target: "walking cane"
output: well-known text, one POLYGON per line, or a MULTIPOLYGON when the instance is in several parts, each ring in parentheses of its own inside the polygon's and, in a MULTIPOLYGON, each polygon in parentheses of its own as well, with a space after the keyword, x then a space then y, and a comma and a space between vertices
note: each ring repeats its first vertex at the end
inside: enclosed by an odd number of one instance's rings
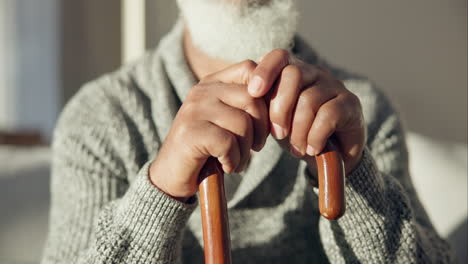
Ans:
MULTIPOLYGON (((202 222, 204 245, 205 264, 231 264, 231 256, 229 226, 224 186, 224 174, 218 161, 211 157, 205 165, 200 174, 200 180, 199 193, 202 222)), ((344 185, 344 167, 343 162, 336 145, 332 140, 329 140, 323 152, 316 156, 316 160, 318 169, 319 193, 319 208, 322 215, 326 218, 334 221, 344 214, 345 208, 344 185)))

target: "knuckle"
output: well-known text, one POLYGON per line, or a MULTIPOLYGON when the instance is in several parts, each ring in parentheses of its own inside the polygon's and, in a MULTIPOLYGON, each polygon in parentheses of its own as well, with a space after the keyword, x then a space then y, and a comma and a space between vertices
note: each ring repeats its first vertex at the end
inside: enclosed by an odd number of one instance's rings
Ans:
POLYGON ((361 108, 361 102, 359 97, 353 93, 350 92, 349 97, 351 98, 349 99, 352 106, 359 108, 361 108))
POLYGON ((246 136, 251 126, 251 119, 249 114, 245 112, 241 111, 243 112, 240 112, 239 124, 239 128, 241 132, 241 136, 246 136))
POLYGON ((242 71, 242 76, 241 78, 243 83, 248 83, 249 80, 251 75, 255 69, 256 69, 257 65, 254 61, 250 60, 245 60, 240 64, 242 71))
POLYGON ((182 119, 184 119, 193 120, 195 115, 198 110, 198 105, 193 101, 186 101, 181 107, 178 112, 178 115, 182 117, 182 119))
POLYGON ((222 142, 226 146, 225 150, 226 154, 231 149, 237 144, 237 140, 235 136, 231 133, 226 131, 222 131, 224 132, 220 134, 219 138, 220 142, 215 142, 215 144, 218 144, 222 142))
POLYGON ((313 107, 315 102, 313 92, 311 89, 307 89, 305 90, 299 94, 298 101, 298 103, 305 105, 310 105, 308 106, 313 107))
POLYGON ((346 93, 352 93, 348 91, 342 80, 337 79, 333 77, 331 77, 332 82, 331 84, 335 87, 336 87, 338 91, 342 91, 346 93))
POLYGON ((362 108, 361 103, 359 97, 351 93, 350 92, 350 97, 349 101, 350 101, 347 111, 348 115, 347 114, 348 119, 354 119, 359 126, 364 126, 364 120, 362 112, 362 108))
POLYGON ((199 83, 199 84, 193 86, 189 91, 187 97, 188 100, 193 99, 199 98, 201 96, 205 93, 207 89, 207 85, 199 83))
POLYGON ((333 100, 333 104, 327 108, 329 108, 329 111, 331 111, 335 113, 340 113, 346 111, 352 110, 352 108, 349 100, 345 98, 346 99, 341 99, 339 96, 337 99, 333 100))
POLYGON ((286 66, 284 70, 282 70, 291 75, 297 76, 301 76, 302 74, 301 70, 300 69, 297 65, 290 65, 286 66))
POLYGON ((187 135, 195 134, 193 132, 195 129, 193 124, 189 121, 184 121, 186 122, 180 122, 174 132, 176 138, 183 139, 187 137, 187 135))
POLYGON ((254 70, 256 68, 257 64, 252 60, 245 60, 240 63, 240 64, 243 69, 248 72, 250 72, 254 70))
POLYGON ((258 107, 258 103, 250 97, 247 97, 244 104, 243 110, 244 110, 248 111, 246 110, 257 109, 258 107))
POLYGON ((251 110, 252 111, 260 111, 262 106, 262 100, 264 103, 263 99, 255 98, 252 97, 248 95, 246 95, 245 104, 244 103, 244 108, 243 110, 247 111, 251 110))
POLYGON ((302 79, 302 72, 298 66, 294 65, 289 65, 285 67, 283 71, 283 76, 284 76, 292 80, 293 81, 300 82, 302 79))
POLYGON ((285 126, 287 123, 287 112, 286 114, 281 106, 279 108, 276 104, 275 107, 270 107, 269 115, 272 122, 277 124, 281 126, 285 126))
POLYGON ((260 77, 265 77, 269 75, 271 71, 268 67, 264 66, 264 64, 260 64, 256 67, 255 71, 255 75, 262 76, 260 77))
POLYGON ((322 109, 320 115, 318 116, 318 120, 321 124, 328 123, 329 123, 331 127, 336 127, 336 109, 329 107, 322 109))
POLYGON ((232 143, 232 134, 227 131, 226 130, 215 127, 211 127, 211 129, 206 129, 205 131, 201 131, 202 136, 206 137, 205 138, 204 142, 211 151, 209 151, 219 155, 223 155, 229 152, 230 147, 231 149, 232 143))
POLYGON ((357 96, 349 92, 342 97, 342 99, 337 102, 339 107, 345 112, 349 114, 354 113, 361 111, 361 107, 360 100, 357 96))
POLYGON ((347 90, 345 85, 343 81, 339 79, 335 78, 333 79, 336 81, 337 85, 341 86, 343 89, 347 90))
POLYGON ((289 60, 289 51, 288 51, 285 49, 273 49, 271 53, 284 59, 287 61, 289 60))

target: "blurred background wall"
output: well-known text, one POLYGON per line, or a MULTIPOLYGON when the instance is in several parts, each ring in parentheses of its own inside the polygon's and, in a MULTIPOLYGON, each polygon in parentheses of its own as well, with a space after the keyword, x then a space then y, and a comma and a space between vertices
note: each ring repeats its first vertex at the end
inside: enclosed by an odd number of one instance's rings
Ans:
POLYGON ((78 90, 80 86, 104 73, 111 71, 119 67, 121 63, 121 1, 111 0, 101 0, 97 1, 93 0, 60 0, 61 34, 61 44, 63 49, 61 55, 61 72, 62 80, 61 87, 63 91, 61 101, 62 105, 78 90))
POLYGON ((329 0, 314 1, 302 1, 303 10, 311 10, 301 24, 301 31, 317 48, 325 56, 333 62, 364 74, 374 80, 391 98, 400 110, 409 129, 433 137, 467 142, 467 0, 418 0, 406 1, 402 0, 386 1, 358 0, 351 1, 329 0))
MULTIPOLYGON (((464 166, 454 168, 466 173, 467 105, 467 0, 402 0, 384 1, 362 0, 299 0, 301 14, 300 33, 330 62, 367 76, 376 82, 388 95, 396 105, 410 130, 434 139, 454 143, 446 146, 445 157, 459 150, 455 146, 465 146, 461 162, 464 166)), ((38 130, 49 140, 56 119, 62 107, 84 83, 119 67, 125 59, 124 33, 131 35, 136 32, 123 32, 125 4, 130 2, 145 1, 145 43, 147 50, 155 47, 160 39, 171 27, 177 16, 175 1, 150 0, 0 0, 0 130, 38 130)), ((0 261, 13 255, 18 263, 36 263, 46 234, 49 170, 47 158, 49 154, 47 147, 35 150, 2 148, 0 143, 0 261)), ((438 201, 439 186, 435 186, 429 193, 438 201)), ((462 192, 466 198, 466 186, 461 186, 462 192)), ((466 234, 466 223, 460 234, 466 234)), ((432 148, 420 148, 429 153, 432 148)), ((466 178, 456 181, 466 184, 466 178)), ((421 154, 421 163, 427 162, 421 154)))

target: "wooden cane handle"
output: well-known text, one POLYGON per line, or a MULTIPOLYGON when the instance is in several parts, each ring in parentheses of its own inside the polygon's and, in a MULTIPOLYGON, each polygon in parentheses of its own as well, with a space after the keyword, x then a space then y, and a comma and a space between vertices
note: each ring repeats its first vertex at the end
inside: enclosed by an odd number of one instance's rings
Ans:
POLYGON ((320 213, 326 218, 330 220, 336 220, 344 214, 345 210, 345 204, 344 185, 345 177, 344 164, 335 142, 332 140, 328 140, 326 147, 320 154, 316 156, 316 160, 318 171, 319 199, 319 205, 320 213))
POLYGON ((231 254, 229 228, 226 199, 224 185, 224 173, 218 161, 214 158, 210 158, 205 165, 200 174, 201 182, 199 186, 200 207, 201 211, 203 234, 204 246, 205 264, 231 264, 231 254))

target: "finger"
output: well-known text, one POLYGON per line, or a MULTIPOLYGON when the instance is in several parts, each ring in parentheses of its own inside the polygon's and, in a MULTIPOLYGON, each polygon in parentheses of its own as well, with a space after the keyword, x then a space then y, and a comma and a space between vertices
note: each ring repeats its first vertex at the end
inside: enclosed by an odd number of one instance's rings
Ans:
POLYGON ((320 66, 307 64, 297 59, 294 59, 294 65, 296 65, 302 70, 303 76, 303 86, 310 86, 315 85, 320 81, 327 80, 331 78, 331 75, 329 74, 321 67, 320 66))
MULTIPOLYGON (((355 95, 351 93, 346 93, 340 96, 347 102, 348 111, 350 114, 348 122, 342 126, 338 126, 336 133, 341 149, 341 153, 345 161, 348 160, 361 160, 358 158, 361 154, 365 144, 366 136, 365 125, 364 118, 362 114, 362 109, 359 98, 355 95)), ((354 168, 353 164, 350 166, 354 168)))
POLYGON ((289 52, 285 50, 281 49, 275 49, 263 57, 261 61, 257 66, 252 75, 252 79, 250 81, 248 85, 248 90, 250 95, 254 97, 261 97, 265 95, 271 88, 285 66, 286 67, 289 63, 289 52))
MULTIPOLYGON (((229 85, 217 83, 205 83, 203 84, 199 84, 191 89, 184 104, 186 108, 191 105, 196 106, 191 108, 196 110, 201 101, 211 105, 215 105, 220 101, 225 104, 235 108, 237 108, 246 112, 251 116, 254 126, 254 142, 252 148, 253 150, 258 151, 262 149, 270 132, 269 125, 269 119, 267 107, 264 98, 254 98, 249 95, 246 90, 245 85, 239 85, 235 84, 229 85)), ((205 109, 209 113, 217 113, 212 109, 205 109)))
POLYGON ((321 80, 333 80, 334 78, 330 70, 322 66, 318 65, 309 64, 292 55, 290 55, 289 61, 291 65, 295 65, 301 69, 303 78, 303 87, 308 86, 314 85, 317 82, 321 80))
POLYGON ((297 100, 296 108, 293 117, 293 121, 291 127, 291 134, 290 139, 291 145, 295 147, 293 150, 293 154, 298 154, 302 155, 306 153, 310 155, 314 155, 314 148, 307 144, 309 132, 315 119, 315 117, 321 106, 338 95, 335 90, 324 85, 317 85, 315 86, 309 87, 300 92, 299 98, 297 100))
POLYGON ((287 137, 289 133, 293 112, 300 92, 302 81, 302 74, 300 69, 296 66, 292 65, 288 65, 283 70, 270 100, 269 112, 271 123, 271 131, 274 137, 278 139, 283 139, 287 137))
MULTIPOLYGON (((206 121, 208 122, 199 122, 201 128, 193 130, 204 134, 196 137, 199 141, 199 151, 208 157, 212 156, 218 159, 221 164, 224 171, 230 173, 239 167, 241 159, 240 148, 239 144, 235 135, 213 123, 206 121)), ((197 169, 201 171, 201 167, 197 169)))
POLYGON ((230 66, 220 71, 213 74, 207 76, 200 81, 200 83, 215 82, 230 83, 234 84, 247 85, 250 81, 253 73, 258 64, 251 60, 246 60, 239 63, 230 66))
POLYGON ((315 116, 314 108, 311 101, 311 97, 302 95, 298 99, 293 118, 291 129, 290 141, 291 151, 295 156, 299 157, 303 157, 307 150, 307 141, 308 133, 313 123, 315 116))
POLYGON ((207 120, 220 127, 227 130, 236 136, 239 143, 240 151, 240 157, 239 168, 243 168, 248 161, 254 138, 254 132, 252 119, 248 113, 239 109, 232 107, 221 102, 214 106, 210 105, 208 109, 203 110, 204 106, 201 106, 201 110, 200 119, 207 120), (211 113, 217 113, 214 115, 211 113))
POLYGON ((343 96, 338 96, 321 106, 317 113, 311 128, 308 135, 308 145, 311 152, 307 154, 315 155, 319 154, 325 146, 327 139, 338 129, 347 125, 350 118, 352 114, 352 110, 346 105, 346 100, 343 99, 343 96))
POLYGON ((239 109, 244 111, 249 114, 253 122, 254 132, 255 130, 252 149, 256 151, 260 151, 263 147, 270 132, 269 125, 269 116, 267 107, 264 99, 260 98, 254 98, 249 95, 246 90, 244 86, 237 85, 237 86, 228 87, 229 91, 226 91, 222 89, 217 89, 217 95, 220 101, 228 105, 239 109))

